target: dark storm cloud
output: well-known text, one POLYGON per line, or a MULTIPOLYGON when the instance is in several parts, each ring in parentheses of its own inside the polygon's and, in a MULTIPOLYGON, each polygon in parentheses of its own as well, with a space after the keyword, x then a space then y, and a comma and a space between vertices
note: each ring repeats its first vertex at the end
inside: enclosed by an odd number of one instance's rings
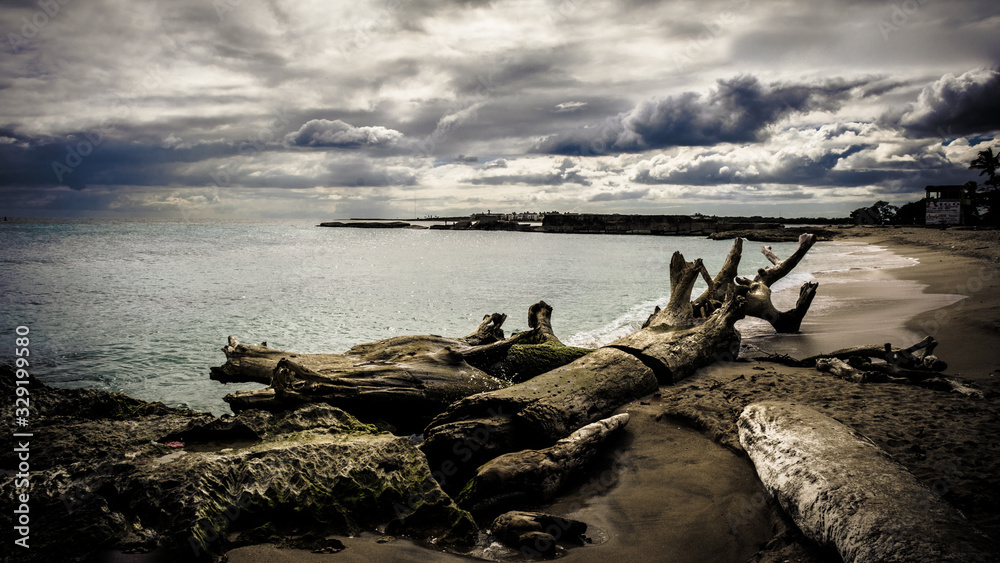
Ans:
MULTIPOLYGON (((635 183, 651 185, 678 185, 707 187, 721 185, 767 185, 770 191, 778 190, 780 186, 808 186, 814 189, 832 189, 871 186, 900 187, 900 191, 913 191, 929 184, 943 184, 964 183, 968 176, 965 163, 952 163, 933 144, 906 148, 905 153, 911 158, 894 160, 879 159, 874 156, 877 146, 860 144, 844 147, 831 147, 818 151, 814 149, 803 151, 785 150, 777 154, 764 153, 751 160, 739 155, 739 150, 725 152, 709 149, 687 160, 681 166, 659 166, 656 158, 638 167, 630 180, 635 183)), ((826 137, 825 132, 819 132, 818 138, 826 137)))
POLYGON ((641 199, 649 194, 650 189, 645 189, 620 191, 616 192, 602 192, 594 195, 589 198, 588 201, 593 202, 598 202, 621 201, 641 199))
MULTIPOLYGON (((82 189, 89 185, 161 185, 165 183, 176 183, 182 178, 175 169, 182 165, 196 163, 212 157, 222 157, 236 153, 235 147, 220 143, 206 144, 184 148, 175 148, 110 139, 99 130, 72 133, 64 138, 42 137, 31 138, 21 135, 16 143, 0 144, 0 185, 41 186, 66 186, 76 189, 82 189)), ((197 181, 192 185, 204 185, 208 176, 197 181)))
POLYGON ((403 134, 398 131, 380 126, 366 126, 356 127, 339 120, 316 119, 303 124, 298 131, 289 134, 284 138, 288 144, 301 147, 323 147, 352 149, 364 147, 392 147, 403 138, 403 134))
POLYGON ((732 198, 805 197, 791 187, 902 189, 905 184, 965 182, 969 157, 1000 128, 996 70, 967 71, 1000 61, 1000 5, 994 0, 926 1, 902 15, 893 13, 914 3, 861 0, 777 4, 734 0, 546 0, 542 2, 447 0, 382 0, 354 3, 120 0, 57 3, 61 10, 22 37, 23 18, 46 19, 37 0, 10 0, 0 14, 0 188, 33 205, 56 193, 62 201, 110 205, 108 194, 176 189, 193 194, 223 186, 227 189, 325 197, 340 187, 352 196, 398 198, 401 192, 451 207, 523 200, 523 194, 570 193, 594 211, 615 200, 656 206, 682 185, 686 199, 732 198), (448 195, 463 182, 485 186, 482 202, 448 195), (594 156, 566 164, 564 154, 594 156), (896 27, 882 36, 881 19, 896 27))
POLYGON ((588 186, 592 183, 578 172, 580 171, 554 171, 545 173, 528 173, 495 175, 469 178, 464 180, 470 184, 483 185, 523 185, 550 186, 568 184, 575 184, 588 186))
POLYGON ((746 169, 734 163, 730 155, 723 153, 709 153, 700 156, 681 170, 659 175, 648 168, 642 168, 630 179, 634 182, 645 184, 665 184, 704 185, 757 183, 770 184, 792 184, 857 186, 900 177, 900 171, 852 171, 834 171, 839 161, 871 147, 858 145, 840 149, 831 149, 818 156, 789 152, 767 162, 758 162, 761 171, 749 175, 746 169))
POLYGON ((986 134, 1000 131, 1000 71, 994 68, 969 71, 957 77, 949 74, 923 88, 916 102, 909 105, 899 116, 887 115, 886 120, 902 127, 908 135, 918 137, 952 137, 962 135, 986 134))
MULTIPOLYGON (((548 171, 537 171, 523 170, 504 173, 477 176, 465 179, 468 183, 480 185, 522 185, 551 186, 567 184, 576 184, 584 186, 591 186, 591 181, 581 174, 581 171, 571 159, 565 157, 559 165, 548 171)), ((484 166, 482 170, 507 169, 507 162, 501 159, 502 164, 497 164, 484 166)))
POLYGON ((764 86, 756 77, 744 75, 727 80, 718 80, 718 86, 706 95, 690 92, 670 97, 642 102, 629 112, 609 118, 597 126, 556 134, 541 141, 533 150, 540 153, 592 155, 620 152, 634 152, 678 146, 704 146, 722 143, 741 143, 761 141, 765 136, 765 128, 788 114, 835 110, 850 97, 853 89, 863 85, 866 81, 829 80, 818 84, 798 84, 776 83, 764 86))

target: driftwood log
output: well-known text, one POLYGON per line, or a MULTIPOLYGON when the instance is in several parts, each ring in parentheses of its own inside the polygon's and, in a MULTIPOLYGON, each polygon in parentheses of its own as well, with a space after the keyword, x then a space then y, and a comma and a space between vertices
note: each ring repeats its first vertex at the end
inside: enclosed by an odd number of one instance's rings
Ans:
MULTIPOLYGON (((442 487, 456 493, 483 463, 514 450, 547 448, 576 429, 611 415, 617 408, 656 389, 659 384, 671 384, 716 361, 732 361, 738 356, 740 336, 734 325, 749 307, 758 312, 772 310, 769 286, 789 273, 816 241, 812 235, 802 235, 796 252, 783 262, 774 258, 772 267, 760 269, 753 281, 736 277, 742 253, 742 240, 737 238, 719 274, 712 279, 700 259, 688 263, 678 251, 672 255, 669 268, 670 298, 664 309, 657 308, 641 329, 573 362, 508 388, 478 394, 456 401, 427 427, 422 448, 434 468, 441 467, 442 487), (709 286, 702 295, 692 301, 693 288, 700 276, 709 286)), ((775 328, 790 329, 792 316, 800 321, 815 294, 816 284, 805 284, 798 308, 770 319, 775 328)))
MULTIPOLYGON (((246 345, 239 342, 234 336, 230 336, 228 343, 222 350, 226 357, 226 362, 223 366, 211 368, 211 378, 225 383, 238 382, 255 382, 270 384, 273 372, 282 358, 312 358, 301 362, 320 363, 326 358, 348 356, 365 357, 372 354, 379 356, 393 356, 407 346, 433 352, 449 348, 458 353, 473 358, 489 356, 489 345, 504 341, 504 333, 502 326, 508 316, 498 313, 484 316, 483 320, 474 332, 462 338, 450 338, 432 335, 420 336, 402 336, 356 346, 344 354, 300 354, 268 347, 266 342, 256 345, 246 345)), ((500 347, 512 345, 517 340, 504 342, 500 347)), ((524 333, 518 340, 532 336, 524 333)))
POLYGON ((785 355, 767 355, 755 359, 799 367, 814 367, 818 370, 855 383, 895 383, 912 385, 942 391, 956 392, 974 397, 983 397, 983 392, 968 384, 941 375, 948 365, 934 354, 937 343, 933 336, 928 336, 907 348, 894 347, 890 344, 851 347, 799 360, 785 355))
POLYGON ((808 407, 779 401, 767 401, 746 406, 738 420, 739 440, 754 464, 762 482, 806 535, 818 543, 836 548, 845 562, 992 562, 987 538, 972 527, 964 517, 869 440, 843 424, 808 407))
POLYGON ((555 335, 551 323, 552 307, 543 300, 529 307, 528 326, 533 332, 511 346, 501 360, 484 368, 490 374, 513 383, 520 383, 538 375, 567 364, 593 351, 593 349, 567 346, 555 335))
POLYGON ((269 388, 236 392, 224 398, 235 412, 253 408, 275 411, 291 409, 305 403, 322 402, 343 408, 366 420, 383 421, 400 431, 419 432, 431 418, 462 397, 508 386, 512 380, 521 380, 570 362, 588 353, 590 349, 565 346, 555 335, 551 326, 552 308, 543 301, 530 306, 528 322, 531 329, 505 338, 502 326, 507 317, 498 313, 486 316, 474 332, 462 338, 451 338, 434 335, 401 336, 355 346, 343 354, 301 354, 267 347, 265 343, 255 346, 242 345, 232 335, 223 350, 227 359, 225 365, 212 369, 212 378, 225 382, 252 381, 268 384, 269 388))
POLYGON ((657 308, 641 329, 573 362, 508 388, 474 395, 456 402, 429 424, 421 447, 434 467, 442 467, 444 489, 457 492, 484 462, 514 450, 547 448, 576 429, 612 414, 617 408, 656 389, 659 384, 671 384, 716 361, 733 361, 738 355, 740 336, 734 324, 743 317, 747 299, 770 301, 770 294, 758 288, 785 276, 812 245, 813 237, 803 237, 793 258, 758 272, 759 279, 738 283, 734 280, 742 252, 742 240, 737 239, 718 277, 710 278, 701 260, 687 262, 679 251, 673 254, 669 266, 670 298, 664 309, 657 308), (692 302, 692 292, 699 275, 710 285, 702 296, 692 302))
POLYGON ((510 509, 547 503, 553 500, 565 482, 577 474, 596 457, 605 441, 628 423, 629 416, 626 412, 587 425, 558 441, 554 445, 542 450, 527 449, 502 455, 486 463, 478 469, 474 478, 470 480, 456 500, 460 506, 478 517, 482 515, 492 516, 510 509))
MULTIPOLYGON (((676 285, 688 294, 700 275, 707 284, 706 290, 688 306, 682 297, 673 293, 666 307, 666 317, 661 316, 660 322, 676 326, 689 326, 698 320, 706 318, 717 309, 736 291, 745 297, 744 314, 748 316, 764 319, 779 333, 796 333, 815 296, 818 286, 817 282, 806 282, 801 287, 796 306, 787 311, 779 311, 772 303, 771 286, 792 271, 816 242, 814 234, 803 234, 799 236, 797 249, 783 261, 767 246, 762 246, 761 251, 773 266, 759 269, 753 279, 738 277, 738 270, 743 248, 743 239, 737 237, 724 263, 715 277, 711 278, 699 259, 690 268, 677 271, 677 280, 672 267, 671 272, 671 290, 676 285)), ((661 312, 657 310, 654 316, 661 312)))
POLYGON ((244 346, 233 337, 223 349, 227 357, 226 364, 213 370, 213 378, 230 381, 247 380, 269 383, 269 388, 236 392, 224 398, 235 412, 253 408, 275 411, 291 409, 306 403, 321 402, 340 407, 366 420, 383 421, 402 431, 417 432, 433 417, 455 400, 468 395, 504 387, 510 384, 491 375, 481 369, 499 361, 515 343, 535 337, 535 331, 526 331, 505 339, 501 327, 507 315, 494 314, 486 316, 475 332, 462 338, 449 338, 433 335, 403 336, 355 346, 343 354, 301 354, 259 346, 244 346))
POLYGON ((417 432, 417 424, 429 420, 421 446, 445 489, 456 493, 483 463, 503 454, 528 448, 543 450, 579 428, 611 415, 619 407, 656 389, 659 384, 671 384, 716 361, 733 361, 738 354, 740 337, 734 325, 748 310, 770 321, 778 331, 796 330, 815 293, 815 284, 804 285, 799 305, 790 312, 777 312, 771 303, 770 286, 792 270, 815 242, 813 235, 803 235, 795 252, 783 262, 763 247, 773 266, 760 269, 752 280, 737 277, 743 246, 743 239, 736 239, 721 271, 712 279, 700 259, 689 263, 676 251, 669 263, 670 299, 663 311, 658 308, 641 329, 593 352, 565 347, 551 331, 551 307, 541 301, 529 309, 529 330, 505 339, 501 328, 505 315, 488 315, 474 334, 458 339, 435 336, 405 336, 357 346, 343 354, 294 354, 265 347, 241 346, 234 338, 225 349, 227 364, 216 370, 216 378, 252 377, 270 384, 267 389, 234 393, 225 398, 236 411, 249 408, 285 409, 309 402, 328 402, 367 420, 384 420, 402 430, 417 432), (703 294, 692 301, 693 288, 700 276, 708 286, 703 294), (535 375, 512 387, 504 377, 520 380, 535 375))

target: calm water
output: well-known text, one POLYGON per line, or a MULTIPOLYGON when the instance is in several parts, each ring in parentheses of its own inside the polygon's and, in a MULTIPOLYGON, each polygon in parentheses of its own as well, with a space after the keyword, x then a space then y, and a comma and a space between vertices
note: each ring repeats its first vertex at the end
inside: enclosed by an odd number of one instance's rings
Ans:
MULTIPOLYGON (((355 344, 405 334, 466 335, 490 312, 507 312, 506 332, 526 328, 527 307, 541 299, 554 306, 553 329, 567 343, 595 347, 634 330, 668 295, 668 264, 672 251, 681 250, 689 260, 701 256, 714 274, 732 244, 691 237, 552 235, 529 233, 342 229, 316 228, 313 223, 212 223, 115 221, 67 221, 63 222, 0 223, 0 335, 0 361, 12 363, 16 326, 30 327, 31 373, 52 385, 121 391, 136 397, 220 414, 230 411, 221 397, 237 389, 256 387, 218 384, 208 378, 208 368, 225 362, 221 349, 230 333, 242 341, 307 353, 344 351, 355 344)), ((785 286, 797 286, 813 272, 845 265, 843 246, 818 245, 785 286)), ((745 275, 766 264, 751 242, 746 247, 741 273, 745 275)), ((795 247, 788 243, 772 245, 782 258, 795 247)))

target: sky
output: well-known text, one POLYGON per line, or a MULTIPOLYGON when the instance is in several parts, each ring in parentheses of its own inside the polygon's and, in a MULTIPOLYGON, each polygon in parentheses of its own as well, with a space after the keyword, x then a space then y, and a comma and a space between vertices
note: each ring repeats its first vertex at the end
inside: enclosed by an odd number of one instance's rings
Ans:
POLYGON ((0 214, 14 216, 182 218, 403 218, 517 211, 837 217, 880 200, 899 205, 922 198, 924 186, 982 180, 967 165, 979 151, 1000 145, 1000 3, 995 0, 828 0, 821 2, 742 0, 657 1, 653 0, 394 0, 323 2, 304 0, 1 0, 0 16, 0 214))

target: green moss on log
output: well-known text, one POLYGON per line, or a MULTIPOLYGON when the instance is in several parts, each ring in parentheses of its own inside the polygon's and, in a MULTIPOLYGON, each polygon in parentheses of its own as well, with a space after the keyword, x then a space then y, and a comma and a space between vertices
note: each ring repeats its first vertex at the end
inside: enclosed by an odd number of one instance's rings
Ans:
POLYGON ((500 362, 490 371, 501 378, 514 383, 525 381, 541 374, 570 363, 592 352, 593 349, 567 346, 557 341, 549 341, 538 344, 515 345, 511 347, 505 359, 500 362))

